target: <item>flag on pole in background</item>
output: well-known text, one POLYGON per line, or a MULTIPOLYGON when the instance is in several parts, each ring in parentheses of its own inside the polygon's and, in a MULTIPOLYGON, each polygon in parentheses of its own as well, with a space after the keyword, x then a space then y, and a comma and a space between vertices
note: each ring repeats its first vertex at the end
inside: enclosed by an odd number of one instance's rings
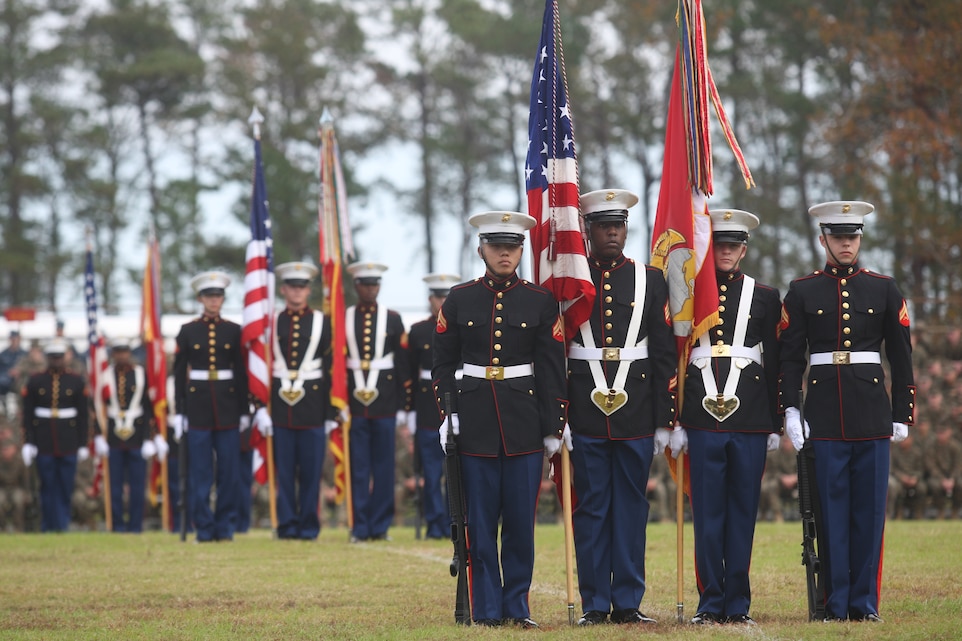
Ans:
MULTIPOLYGON (((274 282, 271 227, 259 136, 254 136, 254 154, 255 158, 252 182, 252 200, 250 218, 251 241, 247 244, 244 289, 244 306, 242 320, 242 341, 248 353, 248 383, 250 394, 265 406, 269 406, 271 387, 271 373, 268 366, 268 350, 272 350, 274 282)), ((258 429, 252 429, 250 442, 254 452, 254 475, 257 482, 264 484, 268 482, 266 464, 266 441, 258 429)))
MULTIPOLYGON (((86 311, 88 322, 88 344, 87 369, 90 393, 94 404, 95 415, 102 420, 105 415, 104 395, 106 382, 105 378, 109 364, 105 339, 99 330, 92 242, 89 230, 87 236, 84 287, 86 311)), ((98 496, 103 473, 104 458, 100 457, 98 461, 93 484, 90 492, 90 496, 98 496)), ((95 451, 91 446, 90 451, 95 451)))
MULTIPOLYGON (((346 335, 344 327, 345 303, 343 285, 343 265, 355 256, 347 207, 346 188, 339 157, 339 150, 332 117, 326 108, 320 122, 320 152, 319 173, 320 191, 318 204, 319 252, 325 290, 324 310, 331 325, 332 354, 331 402, 340 412, 348 408, 348 390, 346 362, 342 356, 346 349, 346 335)), ((330 435, 330 448, 335 464, 334 474, 337 504, 343 503, 346 495, 346 474, 344 446, 342 429, 338 428, 330 435)))
POLYGON ((561 305, 567 339, 572 338, 590 315, 595 295, 587 260, 585 241, 579 210, 579 182, 572 112, 568 98, 558 17, 553 0, 546 0, 542 31, 531 84, 529 122, 529 141, 525 172, 528 212, 538 223, 530 232, 535 281, 551 291, 561 305))
MULTIPOLYGON (((166 439, 167 431, 167 366, 161 329, 160 292, 160 252, 158 242, 152 231, 148 240, 147 259, 144 274, 142 296, 141 335, 146 354, 146 373, 148 393, 153 405, 154 417, 158 432, 162 438, 166 439)), ((162 481, 164 465, 155 457, 151 465, 148 492, 151 505, 158 505, 158 489, 166 499, 166 485, 162 481)), ((164 500, 164 511, 169 508, 164 500)))

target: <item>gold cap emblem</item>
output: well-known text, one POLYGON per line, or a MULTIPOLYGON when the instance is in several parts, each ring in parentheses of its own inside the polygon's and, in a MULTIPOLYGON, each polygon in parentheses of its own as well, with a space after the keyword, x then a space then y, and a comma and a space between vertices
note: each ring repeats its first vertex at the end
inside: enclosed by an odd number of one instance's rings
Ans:
POLYGON ((842 213, 849 213, 851 209, 851 205, 846 203, 842 207, 842 213))
POLYGON ((616 193, 612 191, 610 191, 606 193, 605 198, 606 201, 610 201, 614 199, 616 197, 616 193))
POLYGON ((506 223, 510 222, 511 218, 510 214, 504 214, 501 219, 502 223, 506 223))
POLYGON ((724 215, 724 220, 727 220, 725 221, 731 220, 733 216, 732 212, 728 211, 726 211, 724 215))

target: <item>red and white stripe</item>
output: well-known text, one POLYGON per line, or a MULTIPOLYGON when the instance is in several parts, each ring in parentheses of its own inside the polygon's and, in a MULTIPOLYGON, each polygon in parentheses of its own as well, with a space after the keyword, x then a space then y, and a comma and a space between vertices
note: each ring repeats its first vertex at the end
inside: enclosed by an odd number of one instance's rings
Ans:
POLYGON ((274 275, 268 268, 267 251, 267 240, 252 239, 247 247, 246 256, 245 288, 242 330, 242 341, 248 350, 248 381, 250 393, 266 405, 269 400, 271 380, 267 360, 268 339, 273 308, 274 275))

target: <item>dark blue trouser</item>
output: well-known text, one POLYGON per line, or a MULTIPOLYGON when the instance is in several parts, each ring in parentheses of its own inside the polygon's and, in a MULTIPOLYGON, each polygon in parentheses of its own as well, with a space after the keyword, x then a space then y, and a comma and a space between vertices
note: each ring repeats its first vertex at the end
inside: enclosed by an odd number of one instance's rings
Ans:
POLYGON ((424 482, 422 496, 422 504, 423 514, 426 525, 426 537, 447 538, 450 534, 450 517, 447 503, 442 490, 442 483, 444 456, 444 452, 440 445, 438 429, 418 429, 415 434, 415 447, 417 447, 424 482))
POLYGON ((653 453, 651 438, 613 441, 574 434, 571 455, 577 506, 573 514, 573 522, 580 593, 583 612, 637 609, 645 593, 645 565, 646 531, 649 509, 646 490, 653 453))
POLYGON ((253 450, 239 451, 238 476, 237 516, 235 529, 235 533, 246 533, 249 529, 251 524, 253 469, 253 463, 254 455, 253 450))
POLYGON ((189 489, 193 496, 193 521, 198 541, 232 540, 237 516, 237 494, 240 440, 238 428, 224 430, 202 430, 192 429, 187 432, 188 444, 189 489), (210 492, 214 482, 216 468, 216 506, 213 515, 210 508, 210 492))
POLYGON ((521 618, 529 616, 528 594, 532 578, 534 559, 534 529, 537 501, 543 469, 543 453, 514 456, 484 457, 459 455, 467 514, 472 608, 472 616, 475 621, 483 619, 521 618), (498 541, 499 518, 501 522, 501 548, 499 562, 498 541))
POLYGON ((696 577, 700 598, 697 611, 724 616, 748 615, 751 596, 749 572, 762 478, 765 466, 768 433, 722 432, 688 429, 690 476, 696 577))
POLYGON ((859 619, 868 614, 878 614, 883 534, 885 517, 890 457, 890 440, 885 438, 865 441, 814 441, 816 480, 823 517, 822 530, 819 534, 819 553, 827 557, 828 566, 826 616, 859 619))
POLYGON ((68 531, 71 518, 71 500, 74 487, 77 465, 77 455, 56 457, 51 455, 39 454, 36 459, 37 470, 40 483, 41 525, 41 532, 60 531, 68 531))
POLYGON ((379 418, 352 418, 349 435, 353 514, 353 535, 361 540, 385 535, 394 518, 395 462, 395 436, 396 418, 391 416, 379 418))
POLYGON ((113 532, 142 532, 145 497, 146 473, 147 465, 141 454, 140 449, 126 449, 111 447, 108 455, 110 482, 112 525, 113 532), (128 510, 129 518, 124 520, 123 490, 125 483, 129 488, 128 510))
POLYGON ((321 475, 326 449, 326 434, 323 427, 296 429, 274 426, 274 452, 277 495, 278 537, 285 538, 316 539, 320 531, 320 522, 318 514, 321 475))

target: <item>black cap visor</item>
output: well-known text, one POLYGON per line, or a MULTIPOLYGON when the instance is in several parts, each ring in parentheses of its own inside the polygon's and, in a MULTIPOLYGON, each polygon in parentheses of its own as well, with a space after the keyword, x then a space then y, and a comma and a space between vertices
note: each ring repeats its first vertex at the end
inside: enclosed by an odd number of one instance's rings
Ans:
POLYGON ((733 230, 728 230, 724 231, 717 231, 713 232, 713 242, 718 243, 728 243, 747 244, 749 236, 748 232, 733 230))
POLYGON ((832 223, 819 225, 825 234, 834 235, 862 235, 863 224, 859 223, 854 224, 850 223, 832 223))
POLYGON ((495 244, 514 245, 521 246, 524 242, 524 235, 507 232, 488 232, 479 234, 480 242, 486 244, 495 244))

